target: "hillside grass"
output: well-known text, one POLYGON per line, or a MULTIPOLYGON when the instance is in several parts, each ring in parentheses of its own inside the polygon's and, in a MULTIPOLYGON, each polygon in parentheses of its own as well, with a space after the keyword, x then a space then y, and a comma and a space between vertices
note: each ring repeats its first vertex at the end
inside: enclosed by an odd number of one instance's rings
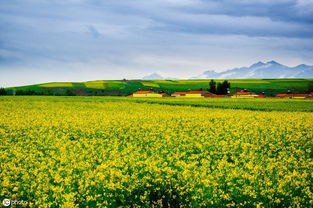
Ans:
MULTIPOLYGON (((208 84, 210 80, 95 80, 97 81, 77 82, 60 82, 46 83, 34 85, 14 87, 7 88, 10 92, 14 89, 17 91, 28 91, 41 92, 49 90, 56 91, 61 90, 59 89, 66 90, 103 91, 101 95, 109 95, 113 91, 120 95, 128 95, 140 89, 147 90, 147 89, 162 90, 168 93, 172 93, 176 91, 180 91, 204 89, 208 89, 208 84)), ((288 90, 299 93, 307 92, 309 84, 313 82, 313 79, 232 79, 228 80, 231 84, 231 93, 233 93, 240 89, 248 89, 259 93, 264 92, 268 95, 274 95, 281 92, 285 92, 288 90)), ((216 80, 219 83, 225 80, 216 80)))

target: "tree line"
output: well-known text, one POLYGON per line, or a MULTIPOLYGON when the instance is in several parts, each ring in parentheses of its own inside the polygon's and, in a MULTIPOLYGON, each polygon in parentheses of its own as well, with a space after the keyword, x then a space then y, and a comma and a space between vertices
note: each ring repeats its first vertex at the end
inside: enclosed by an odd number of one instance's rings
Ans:
POLYGON ((229 93, 229 90, 231 86, 229 82, 226 80, 225 80, 221 83, 217 83, 212 79, 209 83, 209 92, 219 95, 224 95, 229 93))
POLYGON ((7 95, 7 91, 3 88, 0 88, 0 95, 7 95))

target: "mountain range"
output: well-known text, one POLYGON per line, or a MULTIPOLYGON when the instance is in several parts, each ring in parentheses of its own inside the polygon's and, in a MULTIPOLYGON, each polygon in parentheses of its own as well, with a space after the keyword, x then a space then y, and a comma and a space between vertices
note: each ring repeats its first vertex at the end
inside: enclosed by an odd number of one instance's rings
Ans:
MULTIPOLYGON (((208 70, 197 76, 189 78, 191 79, 241 79, 260 78, 258 79, 267 78, 313 78, 313 66, 302 64, 292 67, 286 66, 275 61, 270 61, 265 63, 263 62, 258 62, 247 67, 243 67, 230 69, 222 72, 217 72, 213 70, 208 70)), ((154 72, 154 74, 145 77, 142 79, 148 79, 152 78, 159 79, 167 79, 154 72)))

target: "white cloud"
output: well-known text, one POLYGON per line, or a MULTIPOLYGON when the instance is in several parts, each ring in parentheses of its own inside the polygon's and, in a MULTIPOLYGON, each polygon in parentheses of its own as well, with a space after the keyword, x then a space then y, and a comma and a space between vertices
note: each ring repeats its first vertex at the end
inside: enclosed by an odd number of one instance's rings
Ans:
POLYGON ((296 8, 298 9, 298 13, 302 16, 304 16, 308 17, 312 19, 313 15, 313 0, 297 0, 296 8))
POLYGON ((243 1, 157 0, 150 1, 136 0, 130 1, 114 0, 100 1, 96 0, 66 1, 43 1, 35 0, 25 1, 13 0, 5 4, 0 4, 0 26, 2 30, 0 36, 0 83, 6 83, 10 85, 21 83, 56 81, 77 81, 99 79, 139 78, 149 73, 158 72, 174 77, 185 78, 197 75, 208 69, 220 71, 239 66, 249 65, 260 60, 265 61, 274 59, 285 64, 294 65, 301 63, 312 64, 313 50, 313 27, 306 15, 310 13, 310 4, 305 1, 297 1, 297 9, 303 13, 300 19, 290 19, 289 9, 285 11, 268 10, 274 6, 286 5, 281 8, 292 8, 296 1, 272 1, 264 0, 243 1), (32 77, 26 74, 37 74, 32 77), (253 6, 252 2, 259 6, 253 6))

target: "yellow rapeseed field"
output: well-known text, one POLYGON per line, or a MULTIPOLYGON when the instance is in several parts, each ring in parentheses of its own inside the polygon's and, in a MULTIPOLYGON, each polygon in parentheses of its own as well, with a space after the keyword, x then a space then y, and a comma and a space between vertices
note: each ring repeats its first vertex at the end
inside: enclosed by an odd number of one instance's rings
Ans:
POLYGON ((262 112, 254 111, 166 105, 124 102, 86 102, 59 100, 50 101, 40 100, 30 100, 26 98, 17 100, 0 100, 0 160, 1 164, 0 175, 0 199, 22 200, 27 201, 30 207, 208 207, 309 207, 313 205, 312 180, 313 112, 262 112))

